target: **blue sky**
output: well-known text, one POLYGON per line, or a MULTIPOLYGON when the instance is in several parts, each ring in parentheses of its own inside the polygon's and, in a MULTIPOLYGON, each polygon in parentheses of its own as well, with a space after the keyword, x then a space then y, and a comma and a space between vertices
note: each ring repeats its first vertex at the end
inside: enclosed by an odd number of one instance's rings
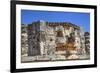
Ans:
POLYGON ((90 31, 90 14, 88 13, 84 13, 80 12, 82 13, 76 12, 61 12, 47 11, 43 11, 29 10, 21 10, 21 24, 30 24, 35 21, 42 20, 50 22, 70 22, 79 26, 83 28, 84 30, 85 31, 91 32, 90 31))

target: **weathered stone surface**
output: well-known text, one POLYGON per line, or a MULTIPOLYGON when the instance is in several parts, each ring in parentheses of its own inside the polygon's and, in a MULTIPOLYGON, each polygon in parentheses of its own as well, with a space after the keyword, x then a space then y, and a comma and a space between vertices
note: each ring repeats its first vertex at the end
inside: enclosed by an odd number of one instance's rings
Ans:
POLYGON ((88 43, 87 45, 86 42, 87 35, 84 36, 84 31, 78 26, 71 23, 61 22, 46 22, 42 20, 42 21, 33 22, 33 23, 27 26, 22 25, 23 29, 23 31, 21 35, 22 35, 22 40, 21 38, 22 42, 21 44, 22 50, 22 61, 45 61, 50 60, 48 61, 57 60, 67 60, 72 59, 70 60, 75 59, 84 59, 89 58, 89 52, 90 48, 88 43), (87 53, 88 53, 88 55, 84 55, 87 53), (24 28, 25 26, 25 30, 24 28))

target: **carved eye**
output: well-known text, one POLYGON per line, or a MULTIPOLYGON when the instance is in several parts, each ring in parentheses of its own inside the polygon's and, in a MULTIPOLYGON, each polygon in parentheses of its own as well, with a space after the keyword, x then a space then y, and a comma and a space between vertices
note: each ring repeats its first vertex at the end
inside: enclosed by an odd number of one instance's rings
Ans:
POLYGON ((53 41, 53 39, 50 39, 50 41, 53 41))
POLYGON ((63 35, 62 31, 57 31, 57 37, 63 37, 63 35))

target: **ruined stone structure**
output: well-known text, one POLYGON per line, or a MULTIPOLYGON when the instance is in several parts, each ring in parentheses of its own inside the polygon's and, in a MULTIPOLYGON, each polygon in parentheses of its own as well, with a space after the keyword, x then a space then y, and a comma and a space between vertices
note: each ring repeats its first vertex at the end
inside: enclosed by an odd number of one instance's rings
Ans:
POLYGON ((89 32, 84 32, 84 30, 80 27, 74 24, 66 22, 48 22, 41 20, 39 21, 34 22, 31 24, 27 24, 29 25, 22 24, 21 27, 21 46, 22 60, 24 61, 28 60, 28 61, 32 60, 30 61, 38 61, 45 60, 43 61, 59 60, 76 59, 83 59, 87 58, 86 54, 90 55, 90 36, 89 32), (28 59, 25 58, 27 57, 28 59))
POLYGON ((21 52, 22 50, 21 54, 23 55, 27 55, 28 47, 28 41, 27 37, 28 39, 27 30, 27 25, 23 24, 21 26, 21 52))
POLYGON ((27 35, 28 33, 28 47, 29 45, 28 50, 28 56, 33 56, 42 54, 40 52, 40 23, 38 22, 34 22, 31 24, 29 24, 27 30, 28 30, 27 35))
POLYGON ((28 38, 27 36, 28 42, 28 56, 46 56, 50 58, 51 59, 53 59, 53 57, 57 58, 62 57, 64 59, 65 59, 70 55, 73 53, 79 55, 77 54, 81 54, 85 53, 85 48, 84 48, 85 46, 84 41, 85 43, 84 35, 84 31, 78 26, 74 24, 66 22, 46 22, 41 20, 39 21, 33 22, 33 23, 28 25, 27 28, 27 32, 28 38))
POLYGON ((86 53, 89 54, 90 54, 90 33, 89 32, 85 32, 84 37, 85 35, 85 45, 86 53))

